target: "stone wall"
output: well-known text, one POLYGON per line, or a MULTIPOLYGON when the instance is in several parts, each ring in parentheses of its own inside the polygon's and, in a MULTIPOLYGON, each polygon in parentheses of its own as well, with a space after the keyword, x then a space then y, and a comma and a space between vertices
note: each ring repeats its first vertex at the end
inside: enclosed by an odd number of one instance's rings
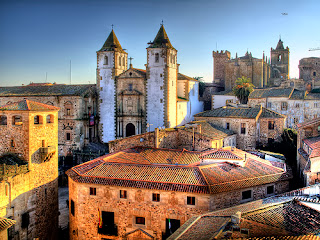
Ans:
POLYGON ((257 137, 258 141, 259 141, 264 145, 266 145, 268 143, 268 139, 272 139, 275 141, 281 141, 281 136, 283 132, 284 126, 284 119, 282 118, 274 118, 270 119, 266 118, 261 118, 259 119, 260 133, 257 137), (269 122, 272 121, 274 122, 274 129, 269 129, 269 122))
MULTIPOLYGON (((15 175, 0 175, 0 202, 1 216, 14 219, 18 222, 14 226, 15 239, 32 239, 37 237, 40 239, 56 239, 58 232, 58 111, 37 112, 33 112, 6 111, 2 114, 11 115, 22 115, 22 124, 17 126, 11 126, 11 121, 5 126, 1 126, 2 130, 6 127, 6 130, 0 132, 0 139, 14 139, 15 143, 15 148, 10 146, 8 151, 7 147, 2 148, 0 155, 10 152, 22 153, 20 155, 28 165, 28 171, 19 172, 15 175), (46 155, 47 159, 45 161, 40 153, 40 149, 49 147, 53 151, 50 156, 46 155), (36 115, 43 117, 43 124, 34 124, 34 118, 36 115), (46 115, 53 115, 53 123, 46 123, 46 115), (22 216, 29 220, 26 226, 22 226, 22 216)), ((11 145, 11 142, 5 141, 4 146, 11 145)), ((16 168, 25 168, 24 164, 22 166, 16 168)))
POLYGON ((254 119, 248 119, 242 118, 244 119, 236 118, 222 118, 200 117, 195 117, 196 122, 197 121, 202 121, 204 120, 208 122, 224 128, 226 127, 226 123, 229 123, 229 129, 237 133, 236 146, 238 148, 244 150, 250 149, 254 149, 256 147, 257 133, 257 127, 256 120, 254 119), (245 123, 246 129, 245 134, 241 134, 241 123, 245 123))
MULTIPOLYGON (((85 144, 85 140, 88 140, 89 136, 89 131, 88 108, 91 107, 91 114, 95 114, 97 117, 97 103, 95 97, 95 93, 92 93, 92 95, 88 97, 72 96, 47 96, 5 97, 0 97, 0 106, 11 102, 11 103, 20 101, 26 98, 30 100, 46 104, 55 106, 61 108, 58 114, 59 124, 59 156, 65 156, 69 153, 71 148, 75 150, 76 149, 82 149, 85 144), (71 134, 71 139, 69 142, 66 137, 67 132, 71 134), (67 113, 67 108, 70 108, 70 114, 67 113)), ((98 132, 97 127, 93 125, 94 136, 97 136, 98 132)), ((7 120, 11 122, 11 118, 7 120)), ((15 129, 19 129, 16 126, 15 129)), ((2 127, 0 124, 0 128, 2 127)), ((96 122, 97 125, 97 119, 96 122)))
POLYGON ((162 239, 162 235, 166 230, 166 219, 176 220, 180 220, 180 226, 193 216, 236 205, 242 203, 241 197, 242 191, 249 190, 253 191, 253 196, 251 200, 256 200, 268 196, 266 192, 267 187, 271 185, 275 185, 275 193, 282 193, 289 190, 289 185, 287 181, 234 191, 229 193, 209 194, 201 194, 177 192, 154 190, 109 186, 94 185, 77 183, 69 178, 69 201, 74 201, 75 211, 74 216, 69 211, 70 221, 70 239, 94 239, 106 237, 110 239, 125 239, 125 234, 134 230, 140 228, 157 239, 162 239), (98 234, 98 211, 114 212, 114 222, 117 226, 118 236, 109 236, 98 234), (135 217, 145 217, 145 224, 135 224, 135 217), (195 205, 187 205, 187 196, 195 197, 195 205), (152 193, 160 194, 160 202, 152 201, 152 193), (127 190, 127 199, 120 198, 120 190, 127 190), (96 196, 90 195, 90 187, 96 188, 96 196))
POLYGON ((152 147, 164 148, 173 149, 183 149, 198 151, 203 151, 212 148, 220 148, 224 146, 230 146, 230 143, 235 144, 236 140, 236 136, 234 135, 225 138, 217 139, 212 139, 201 134, 195 130, 194 137, 192 130, 186 131, 187 130, 176 128, 178 129, 172 129, 156 130, 156 137, 154 132, 149 132, 142 134, 120 139, 115 140, 109 142, 109 151, 110 153, 137 146, 152 147), (158 139, 155 143, 155 138, 158 139))

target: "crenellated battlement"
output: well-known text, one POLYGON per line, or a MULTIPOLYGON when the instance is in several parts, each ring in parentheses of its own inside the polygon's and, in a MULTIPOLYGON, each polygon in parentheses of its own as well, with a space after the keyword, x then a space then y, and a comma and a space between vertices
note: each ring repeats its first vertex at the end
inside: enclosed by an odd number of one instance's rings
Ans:
POLYGON ((231 53, 227 50, 224 51, 224 50, 219 51, 221 52, 217 51, 213 51, 213 57, 225 57, 223 58, 227 57, 229 60, 231 56, 231 53))

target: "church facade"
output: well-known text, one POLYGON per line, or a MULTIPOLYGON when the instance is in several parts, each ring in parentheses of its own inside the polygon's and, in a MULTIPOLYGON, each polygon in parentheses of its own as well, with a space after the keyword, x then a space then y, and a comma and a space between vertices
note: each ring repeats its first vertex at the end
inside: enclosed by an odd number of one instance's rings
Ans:
POLYGON ((199 82, 195 79, 179 73, 177 59, 177 51, 172 45, 162 24, 153 42, 148 43, 146 69, 141 69, 133 68, 131 63, 128 69, 128 54, 122 48, 113 30, 112 31, 101 49, 97 53, 97 84, 99 95, 99 104, 100 124, 99 128, 102 142, 107 142, 115 139, 143 133, 147 131, 152 131, 156 128, 163 127, 170 128, 182 125, 193 120, 193 115, 199 112, 203 111, 203 103, 199 101, 199 82))

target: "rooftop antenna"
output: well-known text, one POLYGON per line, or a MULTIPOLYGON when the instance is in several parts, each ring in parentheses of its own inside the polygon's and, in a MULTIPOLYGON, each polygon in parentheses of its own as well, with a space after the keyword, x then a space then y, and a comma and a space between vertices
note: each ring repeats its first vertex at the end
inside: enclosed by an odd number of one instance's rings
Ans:
POLYGON ((70 86, 71 84, 71 59, 70 61, 70 86))

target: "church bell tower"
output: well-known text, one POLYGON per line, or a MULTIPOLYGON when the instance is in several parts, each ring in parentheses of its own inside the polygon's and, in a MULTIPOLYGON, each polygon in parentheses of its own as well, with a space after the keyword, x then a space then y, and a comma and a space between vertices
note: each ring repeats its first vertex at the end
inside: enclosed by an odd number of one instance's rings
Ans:
POLYGON ((147 121, 150 125, 150 131, 152 131, 158 127, 164 127, 168 128, 177 126, 177 76, 178 72, 177 55, 177 51, 171 44, 163 25, 162 24, 153 42, 150 42, 147 51, 147 117, 147 121))
POLYGON ((116 135, 115 116, 115 110, 116 106, 115 101, 116 88, 115 79, 118 75, 127 70, 127 53, 122 48, 115 34, 113 28, 107 39, 102 47, 97 53, 97 84, 99 96, 99 108, 100 122, 99 129, 102 142, 107 142, 115 139, 116 135))

